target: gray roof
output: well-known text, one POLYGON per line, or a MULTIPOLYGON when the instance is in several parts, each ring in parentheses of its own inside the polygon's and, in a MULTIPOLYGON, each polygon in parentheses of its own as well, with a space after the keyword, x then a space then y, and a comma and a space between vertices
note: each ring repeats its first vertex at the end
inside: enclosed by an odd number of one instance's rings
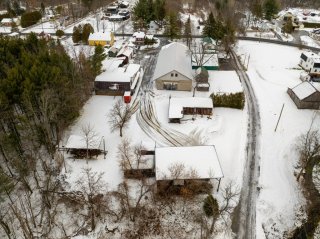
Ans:
POLYGON ((174 70, 192 80, 193 79, 192 70, 191 59, 191 55, 189 50, 188 47, 183 44, 174 42, 167 45, 163 46, 159 54, 154 74, 153 78, 154 80, 169 73, 174 70))

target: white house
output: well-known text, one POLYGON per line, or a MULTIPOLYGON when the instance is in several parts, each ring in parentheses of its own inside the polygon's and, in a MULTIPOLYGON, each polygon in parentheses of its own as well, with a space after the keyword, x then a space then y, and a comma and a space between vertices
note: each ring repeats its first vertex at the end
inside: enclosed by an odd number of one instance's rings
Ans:
POLYGON ((311 52, 303 52, 300 57, 300 61, 299 65, 311 75, 320 75, 320 56, 315 53, 311 52))
POLYGON ((154 73, 153 79, 156 84, 156 88, 159 90, 168 90, 191 91, 192 89, 192 80, 193 78, 191 61, 190 57, 191 55, 189 50, 187 46, 180 43, 174 42, 167 45, 163 46, 159 54, 154 73))

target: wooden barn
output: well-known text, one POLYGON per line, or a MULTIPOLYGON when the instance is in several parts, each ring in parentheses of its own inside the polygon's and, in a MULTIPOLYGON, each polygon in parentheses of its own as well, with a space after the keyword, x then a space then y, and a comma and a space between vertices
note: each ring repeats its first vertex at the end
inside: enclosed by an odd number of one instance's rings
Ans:
MULTIPOLYGON (((179 193, 180 189, 184 187, 192 187, 191 190, 195 190, 195 193, 208 193, 208 191, 212 189, 211 180, 213 179, 217 179, 220 185, 220 180, 224 177, 216 150, 214 145, 208 146, 200 146, 178 147, 163 147, 155 149, 155 172, 158 192, 168 192, 179 193)), ((219 184, 217 188, 219 189, 219 184)))
POLYGON ((212 99, 208 98, 198 97, 192 97, 178 98, 170 97, 169 100, 169 122, 172 123, 178 123, 182 120, 185 115, 204 115, 211 116, 213 112, 213 104, 212 99))
POLYGON ((320 109, 320 90, 319 92, 320 87, 320 83, 312 83, 308 81, 305 81, 292 88, 288 88, 287 92, 296 105, 298 109, 320 109))

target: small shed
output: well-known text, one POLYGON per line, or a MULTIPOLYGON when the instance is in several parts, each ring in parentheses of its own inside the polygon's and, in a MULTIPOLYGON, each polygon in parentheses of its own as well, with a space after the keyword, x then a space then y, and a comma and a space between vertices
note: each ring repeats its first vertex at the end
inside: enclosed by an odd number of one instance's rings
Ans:
POLYGON ((211 116, 213 112, 213 103, 211 98, 197 97, 190 97, 178 98, 170 97, 169 100, 169 122, 172 123, 180 123, 181 119, 186 115, 206 115, 211 116))
POLYGON ((220 181, 224 176, 220 164, 216 149, 214 145, 207 146, 200 146, 178 147, 163 147, 155 149, 155 167, 157 186, 158 190, 165 190, 171 186, 183 186, 193 181, 200 182, 210 182, 211 179, 217 179, 220 185, 220 181))
POLYGON ((88 152, 89 158, 92 158, 93 156, 97 156, 102 153, 106 154, 105 146, 105 142, 103 137, 96 136, 94 137, 90 137, 86 138, 85 136, 77 135, 71 135, 68 139, 66 145, 64 146, 65 150, 69 153, 70 152, 74 157, 79 158, 86 158, 88 152))
POLYGON ((320 87, 320 83, 312 83, 308 81, 305 81, 292 88, 288 88, 287 92, 296 105, 298 109, 320 109, 320 90, 319 92, 320 87))
POLYGON ((133 57, 133 48, 132 48, 128 46, 125 46, 118 52, 117 57, 121 57, 119 58, 124 57, 125 59, 124 64, 128 64, 130 59, 133 57))

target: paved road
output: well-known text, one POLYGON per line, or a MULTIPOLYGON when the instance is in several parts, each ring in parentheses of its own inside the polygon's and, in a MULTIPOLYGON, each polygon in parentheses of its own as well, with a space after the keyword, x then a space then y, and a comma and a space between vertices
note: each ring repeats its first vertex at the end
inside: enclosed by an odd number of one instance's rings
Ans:
POLYGON ((235 53, 232 51, 232 57, 234 61, 237 73, 242 83, 245 93, 249 116, 248 121, 247 141, 246 152, 246 163, 243 175, 243 181, 238 208, 238 213, 236 218, 234 218, 235 228, 235 233, 237 234, 237 238, 242 239, 256 239, 256 201, 258 190, 259 165, 260 158, 259 157, 259 147, 260 125, 260 120, 259 107, 249 78, 239 61, 235 53))

